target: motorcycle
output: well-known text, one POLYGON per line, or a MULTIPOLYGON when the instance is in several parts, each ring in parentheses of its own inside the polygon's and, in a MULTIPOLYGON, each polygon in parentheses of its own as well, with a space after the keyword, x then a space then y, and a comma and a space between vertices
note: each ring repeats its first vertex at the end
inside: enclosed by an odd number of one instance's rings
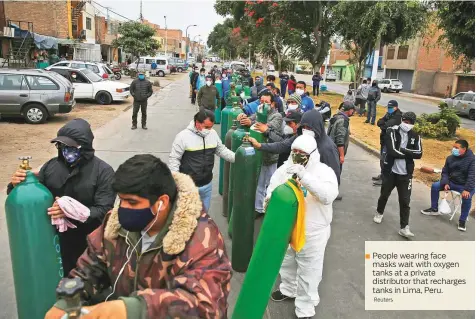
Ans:
POLYGON ((114 76, 116 80, 120 80, 122 76, 122 71, 121 67, 117 66, 113 66, 115 67, 112 67, 112 70, 114 74, 114 76))

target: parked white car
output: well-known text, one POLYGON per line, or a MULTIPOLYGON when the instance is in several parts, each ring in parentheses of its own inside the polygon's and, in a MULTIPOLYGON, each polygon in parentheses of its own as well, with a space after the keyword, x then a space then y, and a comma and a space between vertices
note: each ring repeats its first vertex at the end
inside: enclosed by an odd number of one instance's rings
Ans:
POLYGON ((471 91, 466 92, 461 92, 450 98, 444 99, 442 102, 446 104, 448 107, 453 109, 460 115, 468 116, 470 119, 475 120, 475 93, 471 91))
POLYGON ((327 81, 336 81, 337 77, 336 73, 334 71, 330 70, 328 70, 326 74, 325 79, 327 81))
POLYGON ((114 78, 114 74, 110 68, 106 65, 102 63, 95 62, 73 61, 61 61, 47 67, 46 70, 49 71, 54 67, 67 67, 77 69, 88 69, 99 75, 101 78, 105 79, 114 78))
POLYGON ((149 71, 155 75, 163 77, 167 74, 171 74, 171 66, 169 63, 169 58, 162 56, 153 57, 149 56, 140 57, 139 61, 135 60, 132 64, 128 65, 130 70, 135 70, 137 66, 139 71, 149 71), (154 70, 152 70, 152 64, 155 63, 158 67, 154 70))
POLYGON ((403 88, 403 83, 398 79, 382 79, 378 80, 378 86, 381 90, 383 92, 394 92, 399 93, 403 88))
POLYGON ((95 100, 100 104, 110 104, 114 101, 122 101, 127 99, 130 94, 130 89, 129 85, 116 81, 105 81, 95 73, 88 69, 76 69, 65 67, 54 67, 50 70, 57 73, 68 79, 73 84, 74 90, 74 97, 77 99, 88 99, 95 100))

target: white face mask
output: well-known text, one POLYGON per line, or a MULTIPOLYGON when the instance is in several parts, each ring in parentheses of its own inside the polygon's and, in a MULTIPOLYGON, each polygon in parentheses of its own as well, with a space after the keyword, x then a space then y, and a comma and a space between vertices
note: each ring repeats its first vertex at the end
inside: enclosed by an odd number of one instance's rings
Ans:
POLYGON ((201 135, 205 137, 206 136, 210 133, 211 130, 209 129, 201 129, 203 130, 199 131, 201 135))
POLYGON ((402 122, 400 125, 400 129, 405 132, 409 132, 414 126, 413 124, 410 124, 402 122))
POLYGON ((292 128, 290 126, 286 125, 285 126, 283 130, 283 133, 287 135, 294 134, 294 132, 292 128))
POLYGON ((296 110, 298 108, 298 104, 288 104, 288 110, 296 110))
POLYGON ((212 82, 213 81, 208 80, 207 82, 206 80, 206 85, 209 86, 211 86, 212 82))
POLYGON ((304 135, 308 135, 312 137, 315 137, 315 132, 311 130, 306 129, 302 129, 302 134, 304 135))
POLYGON ((302 89, 296 89, 296 94, 301 95, 305 94, 304 93, 304 90, 302 89))

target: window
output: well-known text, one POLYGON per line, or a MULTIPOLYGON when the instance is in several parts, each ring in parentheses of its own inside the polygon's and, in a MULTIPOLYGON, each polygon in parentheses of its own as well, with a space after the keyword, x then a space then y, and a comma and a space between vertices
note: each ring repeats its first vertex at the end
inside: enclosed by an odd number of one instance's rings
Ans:
POLYGON ((183 44, 179 43, 179 48, 182 48, 182 45, 183 44))
POLYGON ((154 59, 146 59, 146 64, 151 64, 156 62, 156 60, 154 59))
POLYGON ((71 77, 72 83, 89 83, 89 82, 82 74, 78 72, 72 71, 71 73, 71 77))
POLYGON ((455 100, 462 100, 464 96, 464 93, 460 93, 458 94, 452 98, 455 100))
POLYGON ((39 76, 27 75, 25 76, 31 90, 57 90, 59 89, 58 85, 51 80, 45 77, 39 76))
POLYGON ((69 62, 61 62, 54 64, 54 66, 60 66, 69 67, 69 62))
POLYGON ((71 82, 70 74, 69 74, 68 70, 63 69, 59 69, 53 68, 50 70, 53 71, 57 73, 65 78, 69 81, 71 82))
POLYGON ((98 66, 90 64, 86 64, 86 68, 93 71, 94 72, 99 74, 99 70, 98 66))
MULTIPOLYGON (((139 61, 140 64, 143 64, 144 63, 144 59, 142 58, 140 58, 139 61)), ((137 62, 138 61, 134 62, 137 63, 137 62)))
POLYGON ((394 59, 395 53, 395 48, 393 47, 389 47, 387 51, 387 59, 394 59))
POLYGON ((91 18, 87 17, 86 18, 86 28, 87 30, 91 30, 92 28, 92 22, 91 18))
POLYGON ((0 90, 28 90, 28 86, 23 76, 22 75, 8 74, 0 74, 0 90))
POLYGON ((166 65, 166 60, 157 60, 157 64, 160 65, 166 65))
POLYGON ((87 69, 82 71, 83 73, 90 81, 95 82, 99 82, 103 80, 99 75, 95 73, 90 70, 87 69))
POLYGON ((407 59, 408 53, 408 45, 403 45, 405 46, 399 46, 398 50, 397 59, 407 59))
POLYGON ((80 69, 86 68, 86 65, 83 63, 72 63, 71 66, 71 68, 80 69))
POLYGON ((466 93, 465 95, 464 93, 463 100, 466 101, 474 101, 474 98, 475 94, 473 93, 466 93))

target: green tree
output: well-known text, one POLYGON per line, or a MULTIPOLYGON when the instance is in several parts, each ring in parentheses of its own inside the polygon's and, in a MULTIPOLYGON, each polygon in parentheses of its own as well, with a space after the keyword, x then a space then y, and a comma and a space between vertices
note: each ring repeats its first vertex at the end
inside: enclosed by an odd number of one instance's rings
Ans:
POLYGON ((435 5, 437 9, 437 26, 445 32, 439 38, 440 44, 444 44, 448 49, 449 55, 456 61, 460 62, 460 66, 466 71, 469 71, 474 60, 475 54, 475 1, 436 1, 435 5))
POLYGON ((356 75, 355 80, 358 81, 362 75, 363 65, 366 58, 374 49, 378 44, 384 45, 401 42, 411 39, 426 28, 429 12, 427 4, 420 1, 389 1, 371 2, 350 1, 346 2, 340 2, 334 7, 333 14, 336 24, 335 32, 343 38, 343 43, 351 55, 350 62, 356 65, 356 75), (350 16, 354 17, 351 19, 347 18, 350 16))
MULTIPOLYGON (((149 55, 154 56, 160 47, 159 42, 154 39, 155 31, 152 27, 145 25, 139 22, 131 21, 123 23, 119 28, 118 31, 121 36, 113 41, 112 45, 115 47, 121 47, 126 52, 130 53, 139 60, 139 57, 149 55)), ((138 60, 137 62, 136 69, 138 68, 138 60)))

